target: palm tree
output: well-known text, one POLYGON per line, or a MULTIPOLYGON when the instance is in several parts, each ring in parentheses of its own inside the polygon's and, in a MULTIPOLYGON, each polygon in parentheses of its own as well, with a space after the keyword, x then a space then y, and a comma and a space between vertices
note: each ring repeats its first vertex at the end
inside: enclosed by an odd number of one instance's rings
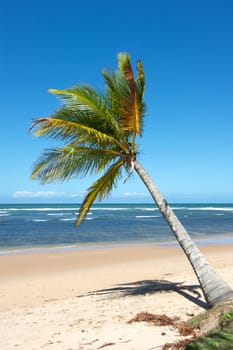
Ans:
POLYGON ((43 136, 61 140, 66 144, 61 147, 52 148, 44 151, 34 165, 31 178, 40 180, 43 184, 58 180, 63 181, 78 176, 85 176, 89 174, 100 174, 99 178, 89 188, 77 216, 76 224, 79 225, 86 215, 93 202, 97 199, 101 200, 107 196, 124 175, 124 170, 128 174, 127 179, 135 170, 146 186, 190 262, 197 277, 207 302, 210 307, 214 306, 222 302, 233 298, 233 291, 221 277, 212 269, 172 210, 151 179, 137 160, 138 148, 135 137, 142 136, 145 107, 143 99, 145 85, 143 68, 141 62, 137 61, 137 75, 135 79, 128 53, 119 53, 118 58, 118 68, 115 72, 104 70, 102 74, 105 82, 105 90, 103 94, 98 93, 91 87, 87 85, 77 85, 71 88, 63 90, 49 90, 50 92, 59 96, 64 104, 48 118, 40 118, 33 120, 30 131, 37 137, 43 136))

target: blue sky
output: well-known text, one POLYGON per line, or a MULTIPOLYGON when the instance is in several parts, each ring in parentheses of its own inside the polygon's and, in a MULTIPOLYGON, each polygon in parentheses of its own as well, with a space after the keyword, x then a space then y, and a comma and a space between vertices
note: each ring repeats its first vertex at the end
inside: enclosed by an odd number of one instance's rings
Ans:
MULTIPOLYGON (((98 89, 103 87, 101 68, 115 69, 117 53, 121 51, 130 52, 133 65, 138 58, 142 60, 146 76, 146 95, 147 112, 143 139, 139 140, 141 147, 140 161, 167 199, 172 202, 233 202, 233 58, 233 2, 229 0, 189 0, 170 0, 158 1, 154 0, 84 1, 75 0, 1 1, 0 18, 0 74, 1 120, 0 137, 1 147, 0 202, 80 202, 93 178, 77 179, 61 184, 42 185, 29 179, 32 164, 44 148, 55 145, 54 141, 34 138, 27 132, 32 118, 47 116, 59 105, 55 97, 47 92, 48 88, 62 89, 78 83, 88 83, 98 89)), ((136 175, 125 184, 120 183, 109 199, 113 202, 150 201, 146 190, 136 175)))

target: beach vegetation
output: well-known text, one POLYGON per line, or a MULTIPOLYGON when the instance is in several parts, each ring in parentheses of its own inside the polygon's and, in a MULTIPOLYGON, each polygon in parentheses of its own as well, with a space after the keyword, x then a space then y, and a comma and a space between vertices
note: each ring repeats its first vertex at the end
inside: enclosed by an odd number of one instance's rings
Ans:
POLYGON ((233 303, 225 303, 193 318, 187 323, 192 327, 198 328, 204 334, 188 344, 185 348, 187 350, 203 350, 201 349, 210 350, 228 350, 233 349, 233 303))
POLYGON ((130 54, 120 53, 118 57, 118 67, 116 71, 103 70, 102 74, 106 88, 101 94, 89 85, 79 84, 63 90, 52 89, 48 90, 60 99, 63 105, 48 117, 40 118, 33 120, 30 130, 34 136, 51 138, 61 141, 62 145, 45 150, 34 164, 31 177, 44 183, 49 183, 56 180, 65 181, 79 176, 96 175, 100 177, 89 187, 79 210, 75 225, 80 225, 95 200, 102 200, 107 197, 120 180, 128 180, 135 171, 137 173, 147 188, 189 261, 198 279, 208 306, 212 307, 233 298, 233 291, 208 263, 203 255, 192 240, 190 236, 149 175, 138 161, 139 149, 138 139, 143 136, 143 128, 146 110, 144 101, 145 79, 142 61, 137 61, 135 73, 131 64, 130 54))

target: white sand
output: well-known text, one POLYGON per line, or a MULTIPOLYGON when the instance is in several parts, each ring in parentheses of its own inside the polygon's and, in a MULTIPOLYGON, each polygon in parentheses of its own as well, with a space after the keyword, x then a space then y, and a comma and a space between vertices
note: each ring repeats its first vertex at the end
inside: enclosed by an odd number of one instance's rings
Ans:
MULTIPOLYGON (((169 247, 139 247, 105 249, 86 251, 0 256, 0 321, 1 349, 6 350, 18 349, 20 350, 59 349, 74 350, 117 349, 138 350, 161 349, 162 344, 175 341, 181 338, 171 326, 153 326, 143 322, 129 324, 128 321, 139 312, 149 312, 155 314, 165 314, 172 317, 179 316, 181 320, 186 320, 192 315, 203 311, 203 297, 197 298, 197 292, 201 294, 197 281, 183 253, 180 249, 169 247)), ((233 288, 233 245, 225 246, 210 246, 201 248, 210 262, 233 288)))

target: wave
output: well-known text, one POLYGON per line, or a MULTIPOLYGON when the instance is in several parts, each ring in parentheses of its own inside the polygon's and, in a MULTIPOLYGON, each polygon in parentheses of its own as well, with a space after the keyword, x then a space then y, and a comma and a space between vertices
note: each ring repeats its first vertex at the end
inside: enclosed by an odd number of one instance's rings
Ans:
POLYGON ((116 207, 118 208, 110 207, 105 207, 95 208, 95 207, 90 209, 93 211, 130 211, 138 211, 136 210, 145 211, 157 211, 158 209, 159 208, 141 207, 116 207))
POLYGON ((78 209, 76 208, 53 208, 47 207, 49 208, 7 208, 8 211, 73 211, 78 209))
MULTIPOLYGON (((170 207, 174 210, 187 210, 191 208, 188 207, 183 207, 185 206, 180 207, 172 206, 170 207)), ((197 210, 199 209, 197 208, 196 208, 197 210)))
POLYGON ((233 207, 192 207, 194 208, 190 207, 188 208, 187 209, 187 210, 191 210, 204 211, 229 211, 233 212, 233 207))
POLYGON ((161 217, 158 215, 139 215, 135 216, 135 218, 152 218, 161 217))
POLYGON ((124 211, 129 210, 135 209, 130 207, 115 208, 111 207, 113 208, 108 207, 104 207, 98 208, 93 207, 92 209, 91 207, 91 210, 96 211, 104 211, 102 210, 107 211, 121 211, 126 210, 124 211))
POLYGON ((64 216, 65 214, 69 214, 67 213, 48 213, 45 215, 50 216, 64 216))

